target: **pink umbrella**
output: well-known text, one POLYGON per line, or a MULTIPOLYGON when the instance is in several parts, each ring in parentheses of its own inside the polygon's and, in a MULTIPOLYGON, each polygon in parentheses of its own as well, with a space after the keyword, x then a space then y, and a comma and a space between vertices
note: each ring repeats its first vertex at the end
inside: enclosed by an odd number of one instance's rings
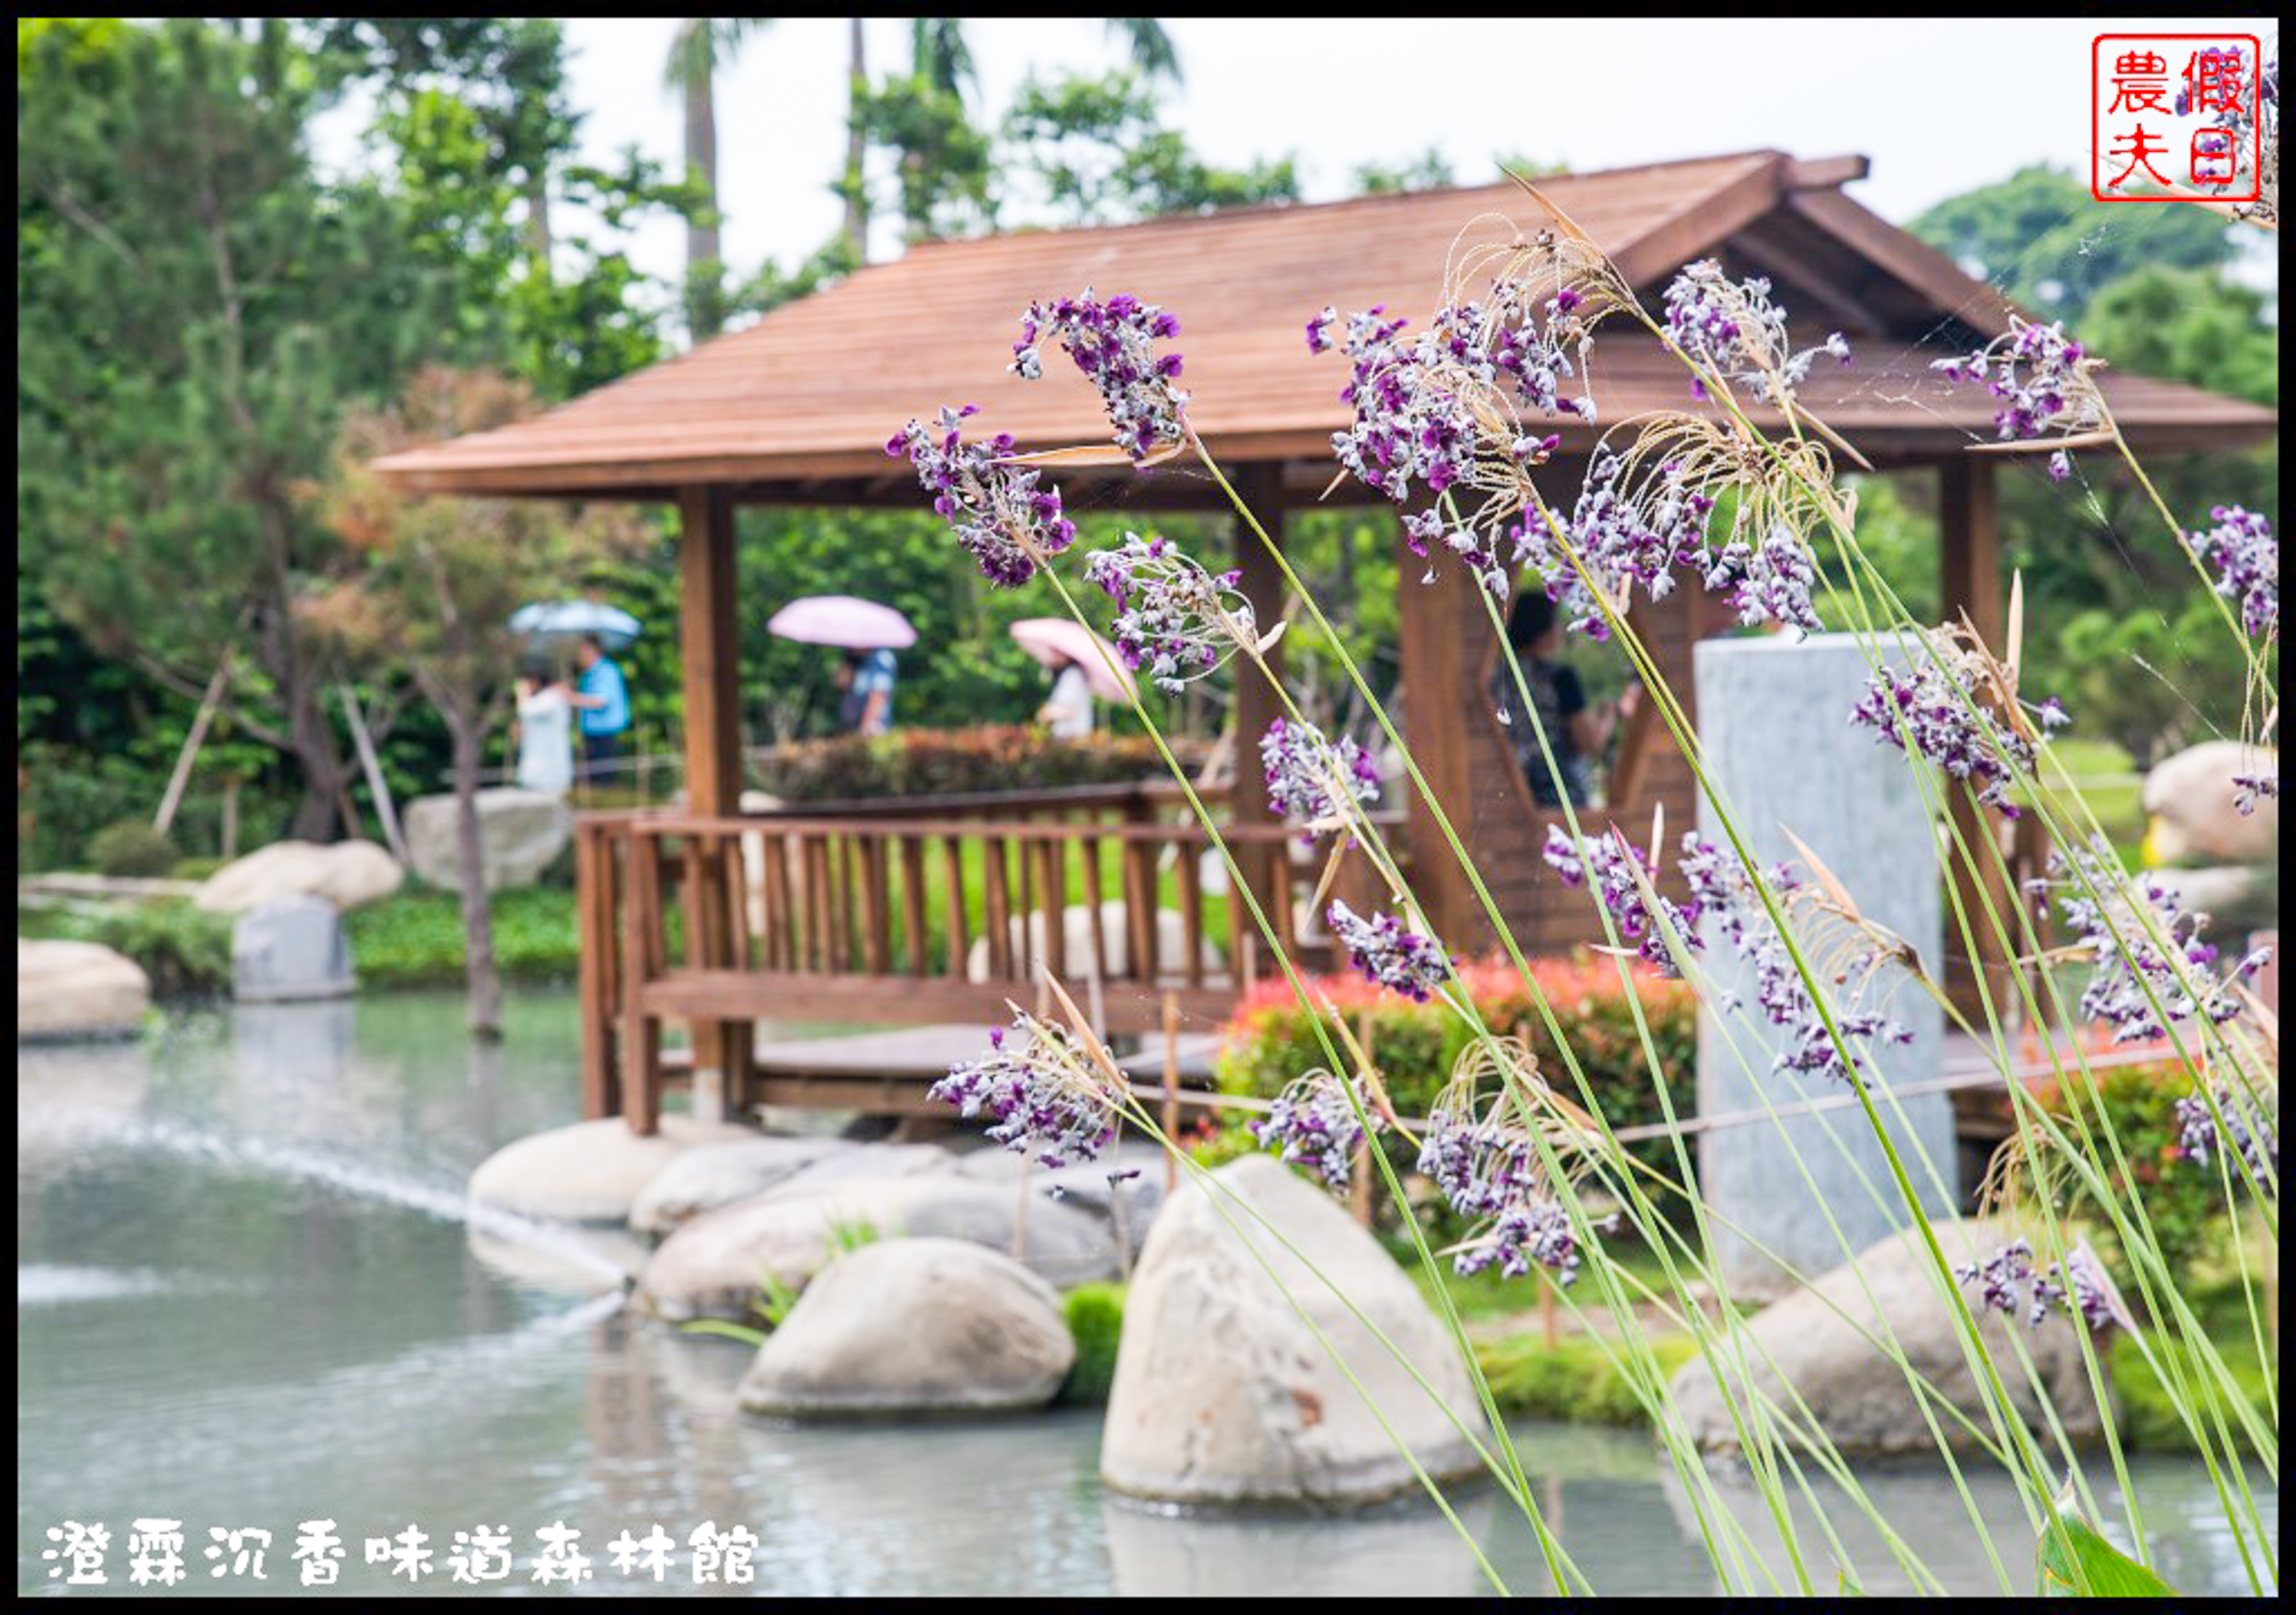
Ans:
POLYGON ((773 635, 802 642, 859 650, 906 648, 915 643, 916 631, 902 614, 888 606, 851 596, 804 597, 789 602, 770 618, 767 628, 773 635))
POLYGON ((1082 668, 1093 694, 1111 702, 1130 702, 1136 687, 1116 648, 1076 622, 1062 618, 1018 620, 1010 626, 1013 637, 1040 663, 1054 669, 1071 661, 1082 668))

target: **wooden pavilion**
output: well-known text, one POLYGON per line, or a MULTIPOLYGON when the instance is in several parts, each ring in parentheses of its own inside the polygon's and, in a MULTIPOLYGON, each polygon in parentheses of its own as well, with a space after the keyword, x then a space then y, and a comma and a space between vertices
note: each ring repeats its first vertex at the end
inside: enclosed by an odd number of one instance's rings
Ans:
MULTIPOLYGON (((1135 293, 1180 317, 1194 424, 1273 535, 1332 483, 1344 360, 1307 353, 1302 325, 1316 309, 1387 306, 1423 320, 1437 302, 1449 252, 1464 233, 1540 223, 1521 192, 1504 185, 927 245, 527 422, 387 457, 381 469, 423 492, 675 502, 680 514, 686 799, 682 811, 585 816, 578 836, 587 1108, 651 1129, 659 1104, 663 1019, 692 1022, 698 1080, 722 1102, 855 1102, 855 1093, 758 1072, 749 1042, 754 1018, 985 1022, 1009 995, 1028 1001, 1040 968, 1089 986, 1095 1014, 1116 1034, 1219 1014, 1272 966, 1234 904, 1213 906, 1195 877, 1206 836, 1152 789, 860 804, 759 815, 741 814, 733 512, 740 504, 919 506, 914 477, 883 446, 906 419, 964 402, 1029 449, 1103 442, 1108 431, 1093 389, 1064 364, 1028 385, 1005 369, 1026 301, 1087 287, 1135 293), (1070 896, 1090 906, 1086 958, 1070 957, 1070 896), (960 869, 973 875, 985 900, 978 919, 965 912, 960 869), (1178 909, 1179 947, 1160 943, 1160 909, 1178 909)), ((1880 469, 1936 468, 1943 600, 1998 644, 2005 606, 1995 520, 1997 459, 1965 450, 1993 435, 1989 400, 1933 377, 1928 364, 2006 331, 2012 309, 1997 293, 1842 193, 1868 164, 1762 151, 1554 178, 1541 186, 1602 244, 1649 305, 1683 264, 1718 256, 1732 276, 1767 275, 1805 347, 1840 329, 1858 353, 1853 367, 1817 367, 1801 396, 1880 469)), ((1538 853, 1546 824, 1513 767, 1485 687, 1497 654, 1480 606, 1455 566, 1423 588, 1417 564, 1402 569, 1403 713, 1414 753, 1524 946, 1551 952, 1598 936, 1591 903, 1554 882, 1538 853)), ((2104 394, 2140 454, 2225 449, 2270 437, 2272 412, 2185 386, 2106 370, 2104 394)), ((1695 822, 1691 774, 1642 705, 1611 768, 1608 814, 1625 826, 1695 822)), ((1590 381, 1606 422, 1693 406, 1683 371, 1652 340, 1615 321, 1598 342, 1590 381)), ((1230 834, 1274 923, 1289 932, 1307 881, 1248 766, 1224 796, 1230 834)), ((1061 467, 1069 504, 1154 511, 1226 508, 1210 482, 1177 462, 1162 469, 1061 467)), ((1431 920, 1456 949, 1488 945, 1480 910, 1425 811, 1414 808, 1402 839, 1431 920)), ((1692 642, 1726 625, 1700 589, 1636 607, 1636 628, 1687 702, 1692 642)), ((1547 497, 1567 509, 1599 430, 1565 420, 1547 497)), ((1243 541, 1234 558, 1263 621, 1282 614, 1281 574, 1256 542, 1243 541)), ((1275 712, 1259 680, 1238 680, 1238 733, 1256 737, 1275 712)), ((1349 480, 1330 499, 1365 501, 1349 480)))

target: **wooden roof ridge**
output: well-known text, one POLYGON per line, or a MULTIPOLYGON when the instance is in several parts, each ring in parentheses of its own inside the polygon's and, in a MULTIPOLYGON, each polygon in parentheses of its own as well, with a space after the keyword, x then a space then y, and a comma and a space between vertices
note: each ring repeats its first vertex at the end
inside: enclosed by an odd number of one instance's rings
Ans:
MULTIPOLYGON (((1317 306, 1407 308, 1439 296, 1456 242, 1504 218, 1531 226, 1538 204, 1506 182, 924 244, 521 422, 395 453, 375 467, 420 491, 654 499, 682 485, 732 485, 751 499, 856 491, 874 499, 908 474, 883 447, 900 423, 942 401, 975 403, 1029 449, 1101 442, 1108 433, 1096 394, 1073 374, 1032 387, 1010 375, 1010 346, 1025 298, 1096 285, 1136 293, 1177 313, 1198 429, 1246 459, 1327 458, 1332 431, 1346 424, 1337 367, 1308 358, 1300 324, 1317 306)), ((2014 309, 1998 292, 1842 192, 1870 166, 1858 155, 1804 159, 1765 148, 1553 177, 1536 182, 1608 251, 1631 284, 1646 292, 1685 262, 1735 251, 1759 272, 1783 272, 1796 312, 1848 325, 1937 351, 2005 331, 2014 309)), ((2138 447, 2187 448, 2203 431, 2259 441, 2277 421, 2270 409, 2108 371, 2104 387, 2138 447)), ((1882 399, 1865 387, 1829 400, 1899 459, 1946 457, 1987 430, 1989 401, 1923 387, 1882 399)), ((1655 343, 1627 334, 1611 342, 1600 380, 1611 418, 1679 403, 1680 383, 1655 343)), ((1570 452, 1586 431, 1559 423, 1570 452)))

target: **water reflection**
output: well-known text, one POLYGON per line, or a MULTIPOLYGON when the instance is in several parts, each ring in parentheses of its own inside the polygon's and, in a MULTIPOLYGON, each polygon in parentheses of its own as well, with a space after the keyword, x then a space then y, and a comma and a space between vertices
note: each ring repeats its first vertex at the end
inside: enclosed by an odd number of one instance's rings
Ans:
MULTIPOLYGON (((682 1334, 621 1310, 614 1254, 559 1229, 458 1220, 468 1168, 502 1141, 571 1118, 578 1107, 570 999, 514 999, 508 1042, 488 1050, 462 1036, 460 1001, 451 996, 247 1009, 190 1018, 148 1043, 19 1050, 19 1587, 47 1587, 40 1534, 66 1518, 112 1525, 157 1512, 184 1519, 196 1544, 209 1525, 267 1527, 284 1548, 299 1520, 332 1515, 354 1546, 340 1592, 406 1590, 359 1561, 359 1540, 418 1524, 440 1549, 479 1523, 510 1528, 525 1585, 537 1528, 562 1519, 595 1554, 619 1533, 743 1524, 759 1536, 757 1583, 734 1594, 1478 1594, 1488 1583, 1449 1524, 1421 1497, 1342 1516, 1164 1514, 1103 1494, 1095 1411, 917 1425, 780 1426, 741 1415, 734 1394, 749 1354, 738 1342, 682 1334)), ((1642 1434, 1530 1424, 1517 1432, 1540 1507, 1599 1590, 1675 1595, 1721 1590, 1680 1486, 1642 1434)), ((2162 1572, 2185 1590, 2243 1591, 2247 1583, 2205 1475, 2187 1463, 2139 1460, 2136 1475, 2162 1572)), ((1958 1506, 1939 1473, 1899 1469, 1868 1475, 1868 1488, 1954 1591, 1991 1589, 1958 1506)), ((1545 1563, 1521 1513, 1493 1486, 1459 1491, 1459 1515, 1511 1591, 1546 1591, 1545 1563)), ((1892 1586, 1888 1556, 1849 1510, 1826 1509, 1871 1591, 1892 1586)), ((2030 1572, 2013 1497, 1977 1485, 2013 1576, 2030 1572)), ((1752 1541, 1771 1536, 1751 1487, 1724 1482, 1725 1508, 1752 1541)), ((282 1551, 266 1582, 232 1590, 298 1592, 282 1551)), ((1814 1566, 1830 1562, 1814 1517, 1803 1514, 1814 1566)), ((664 1590, 692 1593, 683 1554, 664 1590)), ((599 1590, 643 1590, 606 1572, 599 1590)), ((455 1592, 442 1572, 415 1590, 455 1592)), ((2276 1494, 2259 1495, 2276 1529, 2276 1494)))

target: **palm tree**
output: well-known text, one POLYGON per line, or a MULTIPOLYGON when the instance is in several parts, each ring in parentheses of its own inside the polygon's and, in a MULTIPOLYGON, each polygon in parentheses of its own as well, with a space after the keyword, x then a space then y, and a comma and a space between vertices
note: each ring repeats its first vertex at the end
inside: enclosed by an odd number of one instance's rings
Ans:
POLYGON ((978 76, 958 19, 919 17, 912 20, 913 72, 943 93, 960 96, 966 83, 978 88, 978 76))
POLYGON ((665 73, 666 87, 683 93, 685 118, 685 153, 688 179, 701 189, 701 205, 688 215, 686 310, 690 339, 697 342, 715 334, 724 319, 717 177, 713 76, 717 67, 729 58, 743 39, 773 21, 760 18, 684 19, 673 42, 665 73))
POLYGON ((857 268, 866 262, 868 206, 865 186, 865 161, 869 133, 865 111, 868 94, 862 18, 849 19, 850 38, 849 88, 847 159, 841 189, 845 205, 844 238, 849 262, 857 268))
POLYGON ((1176 87, 1184 82, 1176 48, 1158 19, 1105 19, 1109 32, 1124 37, 1136 67, 1148 82, 1165 78, 1176 87))

